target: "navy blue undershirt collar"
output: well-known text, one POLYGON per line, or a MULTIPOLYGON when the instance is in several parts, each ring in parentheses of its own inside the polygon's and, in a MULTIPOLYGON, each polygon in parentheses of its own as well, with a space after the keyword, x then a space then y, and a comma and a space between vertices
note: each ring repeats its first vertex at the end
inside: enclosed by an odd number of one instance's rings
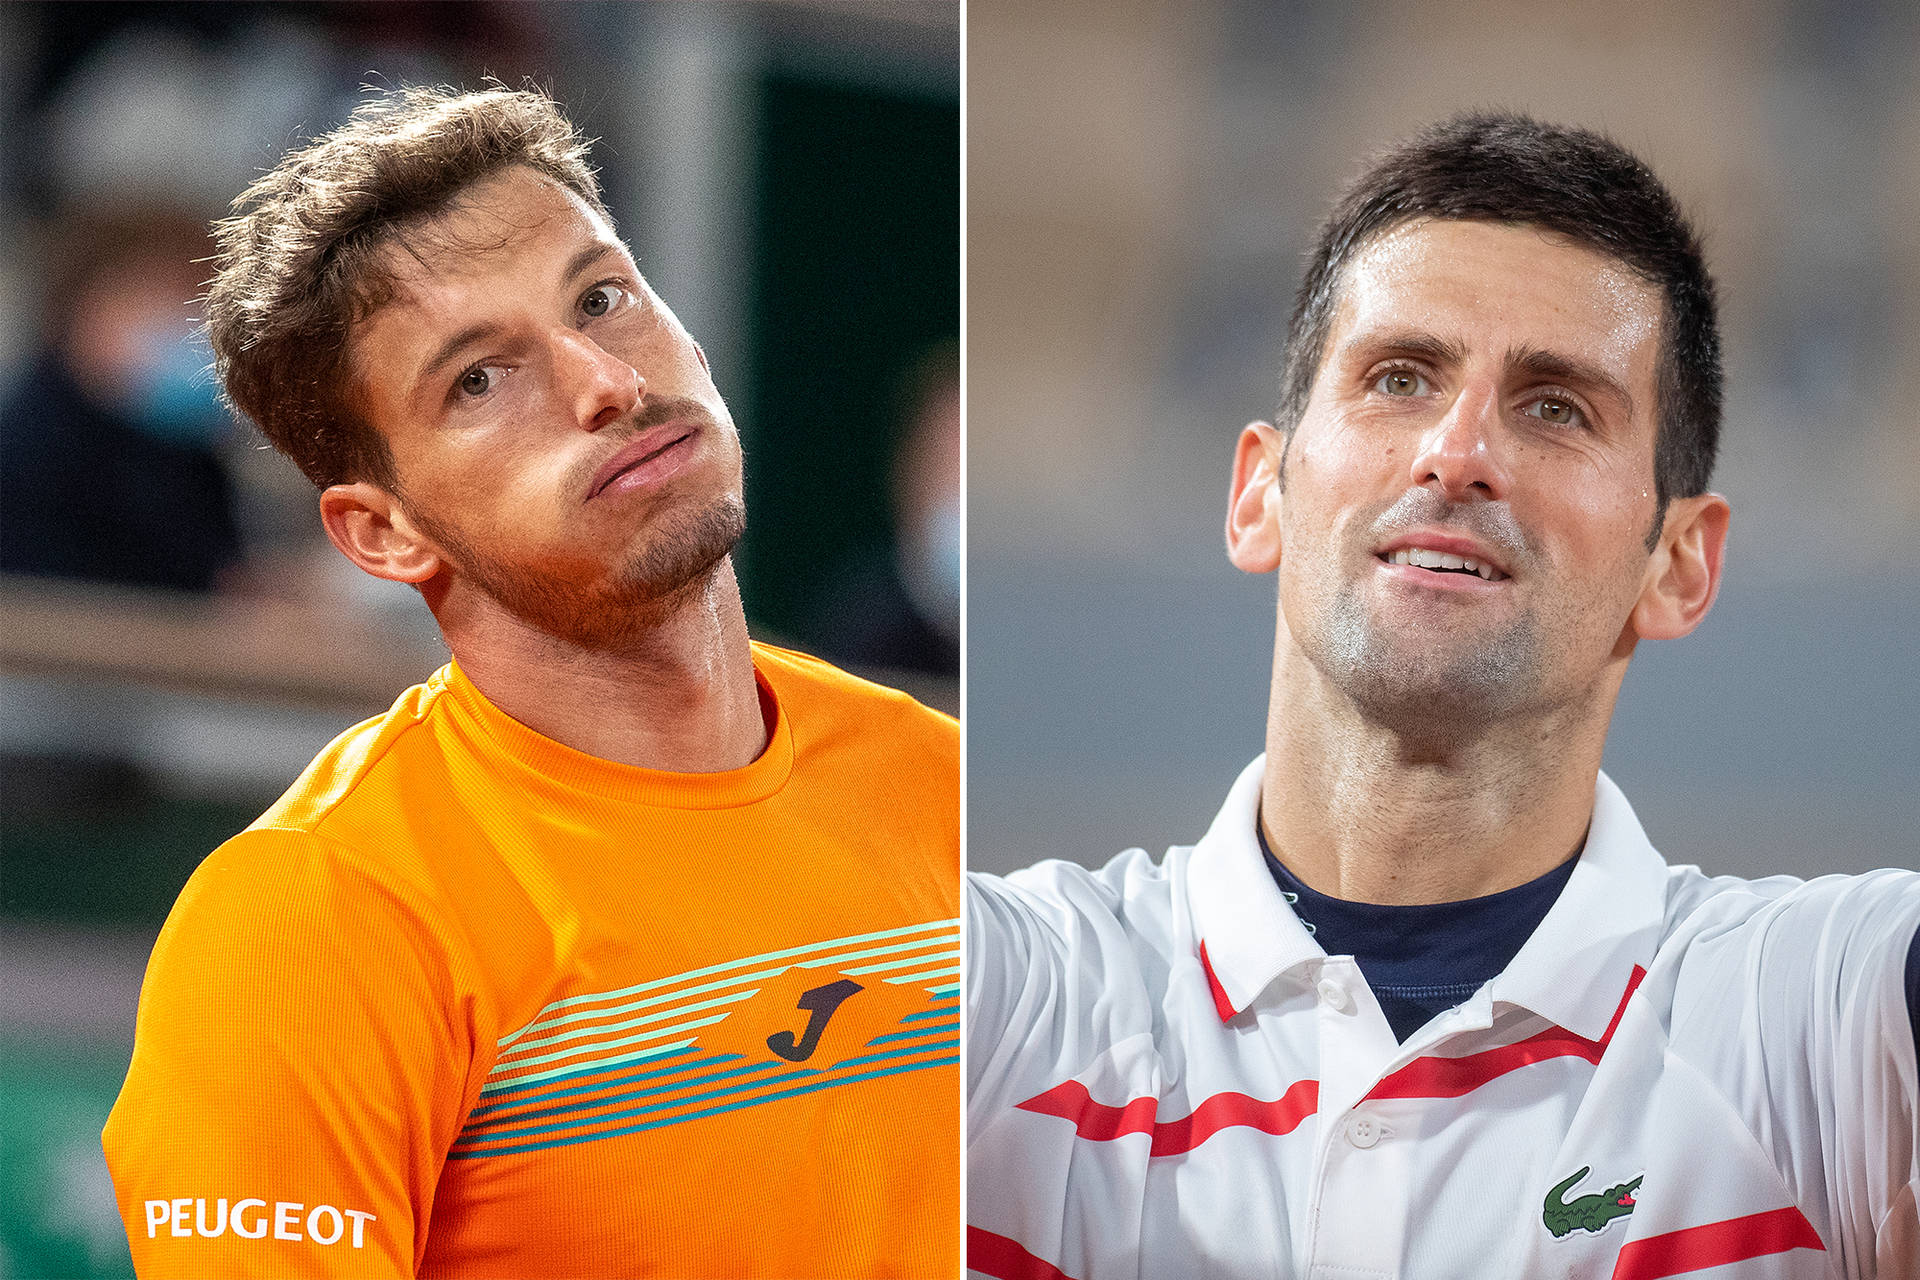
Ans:
MULTIPOLYGON (((1256 820, 1256 835, 1271 874, 1296 914, 1328 955, 1353 955, 1398 1039, 1403 1042, 1434 1016, 1462 1002, 1507 966, 1547 913, 1571 876, 1577 855, 1538 879, 1498 894, 1452 903, 1395 906, 1349 902, 1318 893, 1292 874, 1272 853, 1256 820)), ((1904 982, 1916 1053, 1920 1058, 1920 931, 1916 931, 1906 952, 1904 982)))
POLYGON ((1288 870, 1270 850, 1256 821, 1256 833, 1269 870, 1295 913, 1328 955, 1352 955, 1399 1040, 1403 1042, 1435 1015, 1459 1004, 1505 969, 1556 901, 1578 861, 1577 854, 1537 879, 1492 895, 1455 902, 1408 905, 1355 903, 1316 892, 1288 870))

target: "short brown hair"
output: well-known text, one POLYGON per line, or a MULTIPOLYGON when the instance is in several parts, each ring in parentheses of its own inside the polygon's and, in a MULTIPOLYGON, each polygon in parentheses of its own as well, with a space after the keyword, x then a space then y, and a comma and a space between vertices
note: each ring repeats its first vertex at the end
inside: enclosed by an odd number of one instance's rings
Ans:
POLYGON ((217 253, 205 311, 218 374, 230 404, 245 415, 319 487, 362 479, 397 487, 388 443, 354 406, 347 366, 351 327, 393 298, 394 281, 380 251, 417 224, 446 210, 466 187, 510 165, 524 165, 555 179, 604 215, 597 179, 586 163, 587 143, 544 92, 500 87, 473 93, 418 87, 389 92, 362 104, 342 127, 288 154, 277 168, 243 192, 216 228, 217 253))

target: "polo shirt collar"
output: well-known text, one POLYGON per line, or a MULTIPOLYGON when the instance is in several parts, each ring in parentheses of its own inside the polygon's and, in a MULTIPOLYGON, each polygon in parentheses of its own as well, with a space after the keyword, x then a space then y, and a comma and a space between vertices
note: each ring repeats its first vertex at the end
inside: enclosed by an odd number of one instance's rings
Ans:
POLYGON ((1491 985, 1492 1000, 1522 1007, 1588 1040, 1600 1040, 1614 1020, 1635 967, 1648 968, 1657 949, 1664 919, 1668 868, 1652 846, 1626 798, 1610 778, 1600 772, 1596 780, 1593 815, 1582 854, 1560 896, 1515 957, 1491 985))
POLYGON ((1265 756, 1256 757, 1237 779, 1208 831, 1193 849, 1188 869, 1188 890, 1202 957, 1222 1019, 1245 1010, 1270 983, 1294 966, 1325 959, 1325 954, 1286 902, 1265 864, 1256 834, 1265 756))
MULTIPOLYGON (((1617 786, 1602 772, 1596 780, 1593 816, 1581 858, 1556 902, 1507 968, 1491 983, 1491 999, 1523 1007, 1586 1039, 1599 1040, 1610 1025, 1635 966, 1650 966, 1664 916, 1667 870, 1617 786)), ((1209 830, 1192 851, 1188 869, 1188 893, 1202 958, 1222 1019, 1244 1011, 1268 985, 1291 969, 1326 958, 1285 900, 1264 863, 1256 832, 1264 769, 1263 755, 1253 760, 1236 780, 1209 830)))

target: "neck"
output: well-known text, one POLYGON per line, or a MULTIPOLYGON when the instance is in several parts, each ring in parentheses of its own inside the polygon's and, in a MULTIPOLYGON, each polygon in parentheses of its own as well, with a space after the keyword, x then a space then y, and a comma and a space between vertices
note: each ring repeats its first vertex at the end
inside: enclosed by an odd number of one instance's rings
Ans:
POLYGON ((598 758, 653 769, 696 774, 743 768, 762 753, 769 738, 754 676, 742 603, 730 556, 715 571, 614 646, 584 646, 539 630, 488 600, 469 600, 464 608, 438 609, 444 638, 470 680, 501 711, 546 737, 598 758))
POLYGON ((1457 901, 1510 889, 1544 874, 1578 851, 1585 839, 1612 701, 1624 671, 1624 662, 1583 699, 1441 733, 1429 724, 1419 738, 1366 716, 1291 644, 1283 626, 1272 685, 1260 822, 1269 846, 1293 873, 1317 891, 1350 901, 1397 905, 1457 901))

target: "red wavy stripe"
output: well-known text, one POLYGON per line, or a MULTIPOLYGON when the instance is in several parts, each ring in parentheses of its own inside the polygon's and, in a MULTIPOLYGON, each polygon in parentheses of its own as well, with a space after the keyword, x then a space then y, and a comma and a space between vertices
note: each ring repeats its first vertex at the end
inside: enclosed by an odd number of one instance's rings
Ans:
POLYGON ((1627 1243, 1621 1250, 1612 1274, 1613 1280, 1651 1280, 1803 1248, 1824 1251, 1824 1243, 1799 1209, 1789 1207, 1679 1230, 1627 1243))
POLYGON ((1187 1118, 1154 1125, 1151 1156, 1179 1154, 1193 1150, 1217 1132, 1228 1127, 1251 1127, 1276 1136, 1288 1133, 1317 1111, 1318 1081, 1302 1080, 1292 1085, 1281 1098, 1267 1103, 1233 1091, 1205 1098, 1187 1118))
POLYGON ((1157 1100, 1149 1097, 1137 1098, 1120 1107, 1096 1102, 1083 1083, 1070 1080, 1018 1105, 1019 1109, 1071 1120, 1079 1137, 1094 1141, 1110 1141, 1130 1133, 1151 1133, 1150 1157, 1189 1153, 1222 1129, 1247 1126, 1276 1136, 1286 1134, 1317 1111, 1318 1083, 1312 1080, 1297 1081, 1278 1100, 1264 1101, 1236 1092, 1223 1092, 1204 1099, 1184 1118, 1157 1123, 1157 1100))
POLYGON ((1644 968, 1635 966, 1620 1002, 1606 1030, 1598 1040, 1588 1040, 1556 1026, 1516 1043, 1456 1058, 1423 1056, 1380 1081, 1368 1094, 1366 1099, 1458 1097, 1470 1092, 1504 1074, 1533 1063, 1561 1056, 1578 1057, 1597 1064, 1613 1036, 1631 997, 1646 974, 1644 968))
POLYGON ((1075 1125, 1078 1136, 1095 1141, 1109 1141, 1131 1133, 1153 1131, 1158 1100, 1148 1097, 1136 1098, 1122 1108, 1095 1102, 1084 1085, 1077 1081, 1069 1080, 1017 1105, 1017 1109, 1071 1120, 1075 1125))
POLYGON ((1032 1254, 1012 1239, 969 1225, 966 1232, 967 1264, 970 1269, 1000 1280, 1073 1280, 1058 1268, 1032 1254))

